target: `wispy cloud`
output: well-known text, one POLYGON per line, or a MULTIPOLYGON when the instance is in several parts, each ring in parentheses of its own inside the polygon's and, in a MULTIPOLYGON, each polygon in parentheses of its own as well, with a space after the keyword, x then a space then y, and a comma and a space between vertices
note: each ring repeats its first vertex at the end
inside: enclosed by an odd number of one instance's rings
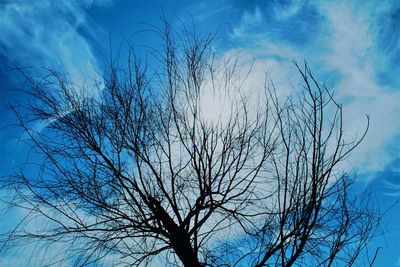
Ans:
POLYGON ((253 11, 245 11, 242 16, 240 24, 233 28, 232 33, 234 37, 242 37, 250 35, 255 33, 255 30, 262 26, 263 21, 263 17, 262 13, 259 8, 259 7, 256 6, 253 11))
POLYGON ((399 27, 392 21, 400 16, 400 6, 393 1, 387 1, 383 3, 376 1, 371 1, 366 5, 362 2, 337 1, 333 3, 324 1, 315 2, 311 5, 300 1, 290 1, 284 5, 275 2, 267 6, 257 6, 251 14, 247 11, 243 12, 241 20, 232 30, 231 38, 239 41, 243 39, 252 45, 245 48, 248 54, 252 54, 257 58, 271 58, 269 64, 274 66, 285 65, 285 68, 280 68, 279 79, 285 76, 292 77, 293 73, 287 66, 287 62, 294 58, 300 61, 307 60, 319 79, 326 82, 329 87, 334 87, 336 96, 343 105, 347 132, 348 137, 360 135, 366 126, 365 114, 371 114, 371 126, 366 139, 355 152, 350 160, 356 170, 364 174, 377 172, 390 162, 393 155, 386 148, 399 145, 395 138, 400 132, 400 121, 398 121, 400 92, 396 85, 400 84, 399 75, 386 74, 398 72, 394 69, 388 69, 399 53, 400 36, 399 27), (382 44, 383 33, 390 41, 390 45, 382 44), (388 75, 390 82, 380 79, 383 73, 388 75), (308 18, 301 15, 306 13, 314 15, 308 18), (290 40, 287 36, 294 36, 290 40))
POLYGON ((371 127, 365 141, 356 151, 352 160, 356 167, 363 172, 379 171, 391 160, 391 156, 386 150, 387 145, 394 142, 394 138, 400 131, 400 123, 398 122, 400 91, 394 89, 390 90, 386 85, 380 84, 376 78, 377 68, 381 61, 391 60, 382 56, 378 43, 376 30, 373 26, 380 18, 381 14, 371 14, 370 9, 366 9, 362 6, 343 2, 335 5, 324 3, 320 5, 320 9, 326 17, 325 29, 328 34, 322 37, 322 43, 327 49, 327 53, 323 54, 323 63, 339 74, 340 80, 336 86, 337 96, 344 104, 346 127, 349 131, 349 135, 361 130, 365 122, 363 114, 371 114, 371 127))
POLYGON ((293 16, 297 14, 305 4, 305 0, 299 0, 297 1, 287 1, 277 2, 273 7, 274 12, 277 19, 288 19, 293 16))
POLYGON ((25 67, 32 67, 36 70, 42 67, 51 67, 57 70, 68 73, 74 81, 78 84, 100 79, 97 67, 97 62, 91 47, 84 34, 90 34, 85 27, 86 22, 85 9, 95 4, 102 6, 109 5, 112 1, 108 0, 92 1, 88 0, 80 1, 76 0, 66 1, 49 1, 45 0, 37 1, 27 1, 17 0, 15 1, 7 1, 0 4, 0 31, 2 35, 0 41, 0 53, 4 54, 19 65, 25 67))
MULTIPOLYGON (((95 5, 105 7, 111 5, 114 1, 106 0, 76 0, 62 1, 40 0, 35 1, 23 0, 0 1, 0 54, 8 58, 20 67, 33 67, 28 70, 29 75, 35 76, 46 67, 52 68, 63 73, 67 73, 78 87, 82 85, 89 87, 102 81, 95 53, 87 37, 93 34, 88 26, 89 21, 86 16, 86 9, 95 5)), ((39 253, 36 245, 27 243, 18 247, 16 251, 7 256, 1 255, 0 265, 4 264, 8 266, 25 266, 29 262, 35 267, 35 260, 40 262, 40 258, 48 258, 54 261, 62 259, 66 249, 59 244, 55 244, 39 253)), ((16 208, 7 218, 0 218, 0 224, 5 226, 0 230, 0 234, 10 229, 10 225, 4 225, 8 220, 17 221, 25 217, 24 210, 16 208)), ((34 227, 40 225, 42 217, 36 220, 26 222, 26 227, 34 227)), ((13 150, 17 150, 18 145, 13 138, 7 146, 13 146, 13 150)), ((38 124, 31 127, 40 129, 44 125, 38 124)), ((4 209, 4 205, 0 202, 0 211, 4 209)), ((13 151, 8 157, 16 157, 13 151)))

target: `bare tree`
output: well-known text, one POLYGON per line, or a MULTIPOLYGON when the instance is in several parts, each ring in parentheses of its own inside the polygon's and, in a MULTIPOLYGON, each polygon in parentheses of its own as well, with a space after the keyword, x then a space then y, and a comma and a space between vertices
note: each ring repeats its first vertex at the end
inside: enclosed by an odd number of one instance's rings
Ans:
POLYGON ((164 49, 154 51, 160 65, 154 73, 132 55, 126 70, 112 64, 97 89, 76 86, 68 77, 54 71, 40 81, 26 77, 31 86, 31 103, 15 108, 19 124, 25 131, 33 148, 42 158, 40 165, 31 168, 38 171, 36 176, 18 173, 11 176, 5 187, 13 190, 15 196, 9 203, 27 210, 24 220, 3 238, 2 252, 26 242, 33 242, 46 250, 50 244, 62 244, 62 259, 48 264, 60 265, 66 260, 78 266, 113 261, 113 265, 144 266, 159 263, 174 266, 313 266, 352 265, 374 235, 379 219, 367 195, 356 195, 349 192, 355 177, 342 171, 341 163, 364 138, 345 141, 342 120, 342 108, 333 98, 329 90, 315 79, 307 65, 301 67, 295 63, 305 87, 294 97, 281 98, 268 76, 256 101, 243 91, 245 76, 240 75, 234 61, 217 64, 210 47, 212 38, 200 38, 194 34, 183 34, 177 42, 168 24, 165 31, 159 32, 164 42, 164 49), (229 107, 206 117, 208 105, 206 93, 224 98, 229 107), (38 121, 44 126, 35 132, 28 126, 38 121), (32 220, 44 222, 34 228, 28 226, 32 220))

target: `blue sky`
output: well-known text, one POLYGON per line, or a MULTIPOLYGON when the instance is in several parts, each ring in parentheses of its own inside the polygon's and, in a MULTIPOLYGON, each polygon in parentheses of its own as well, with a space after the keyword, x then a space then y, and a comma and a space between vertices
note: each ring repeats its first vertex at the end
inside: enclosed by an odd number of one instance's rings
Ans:
MULTIPOLYGON (((190 25, 193 19, 197 32, 204 34, 217 32, 214 48, 218 57, 237 56, 245 66, 255 59, 254 72, 254 85, 263 82, 263 73, 268 72, 282 91, 297 85, 298 77, 291 61, 295 59, 299 62, 306 60, 316 76, 330 88, 334 88, 336 98, 343 104, 347 136, 360 136, 366 124, 365 114, 371 115, 371 125, 366 139, 344 165, 359 176, 358 188, 370 187, 383 211, 400 198, 400 66, 400 2, 372 0, 366 1, 257 1, 253 0, 243 1, 224 0, 216 1, 156 1, 100 0, 75 0, 53 1, 6 0, 0 2, 0 127, 10 124, 16 118, 3 106, 23 99, 21 80, 7 60, 26 68, 29 74, 35 76, 43 75, 45 67, 52 67, 64 72, 68 72, 77 83, 84 83, 89 87, 94 80, 99 80, 106 63, 111 41, 111 50, 116 51, 128 41, 138 47, 138 52, 144 46, 151 45, 157 47, 159 40, 149 32, 141 32, 151 28, 148 24, 159 26, 161 13, 172 18, 175 25, 190 25)), ((396 205, 385 218, 386 233, 371 244, 370 249, 382 246, 376 266, 400 266, 400 250, 398 243, 400 236, 400 206, 396 205)), ((18 164, 24 161, 28 152, 21 139, 22 133, 14 128, 0 130, 0 176, 19 168, 18 164)), ((12 222, 14 214, 2 220, 12 222)))

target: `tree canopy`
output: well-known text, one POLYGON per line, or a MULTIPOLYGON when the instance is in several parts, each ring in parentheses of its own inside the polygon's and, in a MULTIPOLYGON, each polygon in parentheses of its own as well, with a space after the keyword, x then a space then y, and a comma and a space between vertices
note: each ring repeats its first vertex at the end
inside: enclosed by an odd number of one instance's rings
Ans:
POLYGON ((31 102, 14 108, 20 126, 25 130, 33 149, 43 157, 35 175, 13 174, 3 187, 14 190, 14 197, 9 204, 28 210, 24 220, 2 239, 2 252, 28 241, 38 243, 38 249, 48 249, 53 244, 62 244, 61 259, 48 263, 56 265, 71 261, 78 266, 97 264, 129 266, 314 266, 353 265, 375 233, 380 216, 372 207, 368 195, 349 192, 356 177, 343 169, 341 164, 364 138, 345 140, 341 105, 335 101, 332 92, 316 79, 307 65, 294 64, 302 81, 302 89, 290 96, 282 96, 266 74, 264 88, 244 90, 246 77, 234 59, 219 61, 212 50, 212 37, 201 38, 194 33, 186 33, 178 39, 167 23, 165 30, 159 32, 164 44, 163 48, 152 50, 157 59, 156 71, 150 71, 145 62, 132 52, 126 68, 111 64, 96 88, 76 84, 65 74, 52 71, 40 80, 27 77, 31 102), (34 132, 29 125, 39 121, 42 127, 34 132), (33 229, 27 226, 34 220, 44 221, 33 229), (218 106, 213 108, 210 102, 216 99, 218 106))

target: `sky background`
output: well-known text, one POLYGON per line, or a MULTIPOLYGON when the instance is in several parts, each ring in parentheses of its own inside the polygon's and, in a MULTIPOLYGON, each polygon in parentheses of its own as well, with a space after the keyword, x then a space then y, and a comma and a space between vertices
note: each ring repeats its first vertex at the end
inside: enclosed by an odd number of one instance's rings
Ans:
MULTIPOLYGON (((9 61, 25 69, 29 75, 40 77, 48 66, 68 73, 77 84, 85 83, 88 87, 96 80, 101 80, 101 74, 107 65, 110 51, 117 54, 119 50, 122 63, 125 55, 124 50, 129 43, 135 46, 140 56, 146 56, 146 46, 160 47, 160 40, 148 30, 161 26, 161 14, 166 15, 177 28, 194 24, 195 30, 201 34, 216 33, 213 50, 220 59, 229 56, 238 57, 243 67, 255 60, 252 77, 254 85, 262 84, 265 72, 269 73, 280 91, 284 91, 299 85, 299 77, 292 63, 293 58, 300 63, 306 60, 318 80, 324 82, 328 88, 335 90, 336 99, 343 104, 346 136, 360 136, 366 125, 366 114, 370 114, 370 128, 366 139, 347 161, 346 168, 360 177, 357 184, 360 191, 366 188, 375 193, 375 198, 383 211, 400 199, 400 27, 400 2, 376 0, 360 1, 245 1, 222 0, 214 1, 142 1, 114 0, 67 0, 63 1, 27 0, 0 0, 0 128, 15 123, 15 116, 4 106, 23 100, 21 77, 13 68, 9 61)), ((376 266, 400 266, 400 206, 396 205, 388 212, 384 220, 385 233, 368 247, 372 251, 381 246, 376 266)), ((19 169, 29 153, 21 139, 22 133, 19 129, 7 127, 0 130, 0 175, 5 175, 19 169)), ((11 213, 0 217, 3 227, 8 228, 17 217, 19 213, 11 213)), ((18 254, 18 260, 23 261, 23 257, 18 254)))

